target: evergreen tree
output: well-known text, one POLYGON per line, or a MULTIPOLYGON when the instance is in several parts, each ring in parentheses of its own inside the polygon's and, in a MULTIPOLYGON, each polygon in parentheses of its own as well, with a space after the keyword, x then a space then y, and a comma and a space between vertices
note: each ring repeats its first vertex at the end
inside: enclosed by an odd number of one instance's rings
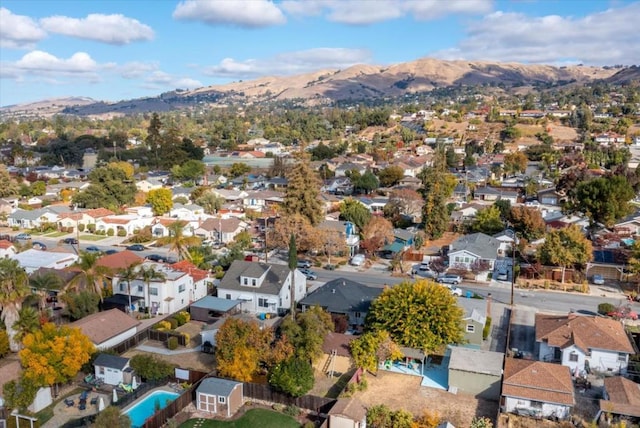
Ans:
POLYGON ((288 266, 291 271, 292 276, 291 293, 291 312, 292 318, 295 318, 295 274, 297 266, 297 252, 295 236, 294 234, 291 234, 289 243, 288 260, 288 266))
POLYGON ((320 186, 320 181, 316 174, 311 168, 307 158, 298 161, 296 165, 291 169, 288 175, 288 184, 284 198, 283 207, 284 214, 291 215, 299 214, 308 219, 310 223, 314 226, 318 225, 323 220, 324 214, 324 209, 319 198, 320 186))
POLYGON ((435 154, 433 166, 424 168, 420 175, 422 182, 422 192, 425 202, 422 219, 426 234, 433 238, 439 238, 447 229, 449 222, 449 211, 446 205, 448 199, 453 193, 456 183, 455 177, 447 171, 446 153, 441 148, 435 154))

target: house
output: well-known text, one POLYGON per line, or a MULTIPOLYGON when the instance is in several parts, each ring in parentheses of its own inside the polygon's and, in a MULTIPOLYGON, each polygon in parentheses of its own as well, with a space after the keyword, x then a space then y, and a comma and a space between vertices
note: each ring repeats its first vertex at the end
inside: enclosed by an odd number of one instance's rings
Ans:
POLYGON ((44 251, 34 249, 30 249, 19 253, 9 255, 9 258, 17 260, 21 267, 24 268, 27 273, 30 274, 43 267, 47 268, 62 269, 72 265, 79 259, 78 255, 64 252, 44 251))
POLYGON ((505 361, 502 388, 502 393, 500 405, 503 412, 513 413, 541 418, 550 418, 565 419, 569 417, 572 408, 575 404, 574 387, 570 371, 568 367, 545 362, 511 358, 507 357, 505 361))
POLYGON ((632 425, 640 423, 640 384, 634 382, 621 376, 616 376, 612 377, 604 377, 603 399, 599 400, 600 408, 596 421, 605 419, 609 426, 614 419, 617 422, 621 420, 625 420, 632 425))
POLYGON ((364 165, 358 164, 350 162, 345 162, 335 168, 335 177, 345 177, 352 171, 357 171, 361 175, 365 173, 368 168, 364 165))
POLYGON ((195 230, 195 235, 218 243, 225 244, 231 243, 239 233, 247 229, 248 224, 241 220, 235 217, 222 218, 221 216, 216 218, 210 218, 201 223, 195 230))
POLYGON ((362 197, 357 200, 362 204, 374 215, 383 215, 384 213, 383 211, 385 206, 388 204, 389 200, 388 198, 379 197, 375 198, 366 197, 362 197))
POLYGON ((272 190, 262 190, 258 191, 251 191, 247 192, 247 196, 243 199, 243 205, 245 210, 262 211, 269 207, 279 205, 283 202, 284 194, 280 192, 272 190))
POLYGON ((106 384, 116 386, 122 383, 128 384, 131 383, 132 370, 129 366, 129 358, 122 357, 104 353, 100 353, 96 358, 94 362, 95 378, 100 380, 106 384), (127 375, 125 378, 125 372, 127 375))
POLYGON ((205 296, 191 304, 189 309, 191 316, 191 320, 209 323, 215 321, 225 315, 238 312, 237 308, 241 302, 236 300, 229 300, 211 296, 205 296))
POLYGON ((338 247, 337 252, 340 252, 346 250, 347 255, 350 257, 357 253, 359 248, 360 240, 356 227, 354 224, 348 221, 330 220, 325 220, 317 226, 319 231, 323 231, 325 238, 325 242, 329 245, 330 236, 335 238, 335 242, 330 243, 338 247))
POLYGON ((145 178, 147 179, 140 180, 135 183, 137 190, 147 193, 152 190, 161 189, 165 185, 161 179, 153 178, 145 178))
POLYGON ((117 309, 110 309, 110 310, 94 313, 72 323, 68 326, 75 328, 79 328, 84 335, 87 336, 98 350, 105 350, 113 347, 136 335, 138 326, 142 323, 137 320, 117 309))
POLYGON ((0 258, 8 258, 16 254, 16 249, 12 242, 5 240, 0 240, 0 258))
POLYGON ((451 243, 448 252, 449 266, 458 266, 469 270, 476 261, 487 261, 489 270, 493 269, 498 254, 498 250, 500 246, 500 241, 492 237, 482 233, 476 233, 463 236, 451 243))
POLYGON ((47 207, 43 208, 37 209, 31 211, 27 210, 18 209, 7 217, 8 227, 16 227, 26 229, 31 229, 39 227, 46 223, 56 223, 61 212, 69 209, 66 207, 47 207))
POLYGON ((155 218, 151 226, 152 236, 155 238, 161 238, 170 236, 171 232, 171 225, 175 223, 179 223, 183 225, 183 234, 186 236, 192 236, 194 233, 193 226, 189 223, 183 220, 179 220, 172 218, 155 218))
POLYGON ((383 289, 378 287, 372 287, 344 278, 338 278, 326 283, 305 297, 300 302, 303 312, 313 306, 319 306, 333 315, 338 315, 346 317, 351 328, 355 329, 364 325, 364 321, 372 301, 380 295, 383 289))
POLYGON ((471 299, 459 299, 458 304, 464 311, 461 323, 464 333, 464 339, 468 346, 478 348, 483 344, 483 330, 487 321, 486 312, 487 314, 487 304, 485 300, 471 299))
POLYGON ((231 265, 218 286, 218 296, 231 300, 242 300, 241 310, 251 313, 284 313, 292 309, 291 292, 292 283, 295 275, 294 301, 297 302, 304 298, 306 291, 306 276, 296 269, 292 272, 286 265, 251 262, 236 259, 231 265))
POLYGON ((199 292, 193 294, 196 296, 200 296, 203 289, 206 296, 211 278, 208 270, 200 269, 189 260, 182 260, 170 265, 171 269, 184 272, 192 278, 193 282, 193 288, 199 292))
POLYGON ((539 360, 558 362, 570 368, 571 372, 599 372, 609 374, 625 374, 630 356, 636 353, 633 345, 630 341, 621 322, 610 318, 582 316, 572 313, 564 316, 541 314, 536 314, 535 324, 536 340, 539 360))
POLYGON ((199 205, 195 204, 185 204, 175 203, 169 213, 169 216, 172 218, 181 220, 192 221, 202 219, 206 217, 203 207, 199 205))
POLYGON ((363 403, 356 398, 352 397, 350 398, 339 398, 328 413, 327 424, 326 428, 364 428, 367 426, 366 419, 367 410, 363 403))
POLYGON ((153 217, 142 217, 136 214, 125 214, 121 215, 115 215, 101 218, 96 221, 96 231, 103 231, 108 234, 118 235, 118 233, 125 233, 127 235, 131 235, 147 226, 151 225, 153 221, 153 217))
POLYGON ((517 202, 518 196, 517 192, 499 189, 492 187, 484 186, 486 187, 481 187, 474 190, 473 195, 476 200, 488 201, 509 200, 512 205, 515 205, 517 202))
POLYGON ((504 357, 503 353, 463 347, 452 347, 448 369, 449 377, 449 390, 455 389, 462 392, 493 401, 498 401, 500 396, 503 363, 504 357))
POLYGON ((212 377, 203 379, 196 391, 196 410, 229 418, 237 412, 244 402, 243 389, 243 383, 212 377))
POLYGON ((542 189, 537 192, 537 199, 541 204, 546 205, 556 206, 560 205, 561 200, 562 196, 559 192, 556 191, 555 187, 551 187, 553 188, 542 189))

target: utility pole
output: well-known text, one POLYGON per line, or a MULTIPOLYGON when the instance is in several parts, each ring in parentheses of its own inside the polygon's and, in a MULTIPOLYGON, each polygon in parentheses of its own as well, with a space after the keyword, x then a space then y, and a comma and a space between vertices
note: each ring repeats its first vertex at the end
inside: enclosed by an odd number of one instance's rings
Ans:
POLYGON ((512 266, 511 285, 510 304, 511 308, 513 308, 514 302, 514 297, 515 275, 515 264, 516 242, 516 235, 514 230, 513 232, 512 257, 512 266))

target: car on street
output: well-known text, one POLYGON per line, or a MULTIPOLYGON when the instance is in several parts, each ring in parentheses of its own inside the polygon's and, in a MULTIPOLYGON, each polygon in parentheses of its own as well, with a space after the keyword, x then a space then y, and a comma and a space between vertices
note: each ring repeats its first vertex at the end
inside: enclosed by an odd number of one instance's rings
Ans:
POLYGON ((462 280, 461 276, 454 274, 444 274, 437 277, 437 282, 443 284, 451 284, 456 285, 461 284, 462 280))
POLYGON ((459 297, 461 297, 463 293, 462 294, 462 290, 458 287, 451 285, 447 285, 447 287, 450 291, 452 295, 459 297))
POLYGON ((15 236, 16 241, 17 240, 29 240, 31 239, 31 235, 27 233, 21 233, 15 236))
POLYGON ((144 251, 145 249, 144 245, 140 244, 134 244, 127 247, 126 248, 127 250, 132 251, 144 251))
POLYGON ((39 242, 33 242, 32 247, 34 249, 45 251, 47 250, 47 246, 43 243, 39 242))
POLYGON ((496 276, 496 279, 501 281, 505 281, 508 280, 508 273, 505 271, 499 271, 496 276))
POLYGON ((300 268, 304 269, 308 269, 312 267, 312 265, 311 261, 304 259, 299 259, 297 262, 297 267, 300 268))
POLYGON ((308 269, 299 269, 300 272, 304 275, 305 275, 307 280, 317 280, 318 277, 316 273, 308 269))
POLYGON ((604 285, 604 278, 603 276, 599 274, 596 274, 592 276, 592 283, 596 285, 604 285))
POLYGON ((100 248, 99 248, 95 246, 89 246, 85 248, 84 251, 90 253, 102 253, 102 249, 101 251, 100 248))
POLYGON ((353 266, 360 266, 364 264, 365 260, 365 255, 363 254, 355 254, 351 259, 349 263, 350 264, 353 266))
POLYGON ((115 249, 109 249, 104 252, 105 255, 110 255, 118 253, 119 251, 115 249))
POLYGON ((146 256, 146 259, 157 262, 164 262, 166 258, 167 257, 157 254, 153 254, 146 256))
POLYGON ((63 241, 64 244, 74 245, 78 244, 78 240, 75 238, 65 238, 63 241))

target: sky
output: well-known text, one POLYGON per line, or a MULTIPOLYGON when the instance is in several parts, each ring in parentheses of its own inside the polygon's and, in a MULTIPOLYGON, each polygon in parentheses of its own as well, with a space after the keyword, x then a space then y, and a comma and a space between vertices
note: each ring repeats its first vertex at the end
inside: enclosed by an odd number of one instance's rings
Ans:
POLYGON ((0 0, 0 107, 60 97, 76 96, 111 101, 151 96, 176 89, 188 89, 273 75, 284 76, 326 69, 344 69, 356 64, 390 65, 428 57, 453 60, 477 60, 565 65, 582 63, 588 65, 640 64, 640 34, 636 28, 640 18, 640 1, 619 0, 182 0, 0 0))

